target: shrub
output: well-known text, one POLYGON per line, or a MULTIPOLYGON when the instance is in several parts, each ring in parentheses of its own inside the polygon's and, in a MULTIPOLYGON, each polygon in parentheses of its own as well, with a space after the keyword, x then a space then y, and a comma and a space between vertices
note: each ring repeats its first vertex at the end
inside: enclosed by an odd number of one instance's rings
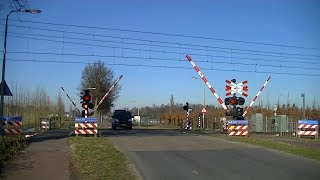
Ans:
POLYGON ((20 151, 26 147, 27 146, 27 142, 25 137, 21 136, 2 136, 4 137, 0 137, 0 167, 4 167, 5 166, 5 162, 11 159, 17 155, 19 151, 20 151))

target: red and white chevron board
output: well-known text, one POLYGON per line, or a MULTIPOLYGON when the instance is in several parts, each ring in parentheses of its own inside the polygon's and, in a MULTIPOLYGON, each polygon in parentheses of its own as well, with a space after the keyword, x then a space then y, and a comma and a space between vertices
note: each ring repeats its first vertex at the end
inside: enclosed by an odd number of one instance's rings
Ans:
POLYGON ((226 111, 228 111, 228 109, 224 102, 222 100, 217 93, 213 88, 204 75, 200 70, 196 64, 194 63, 189 55, 186 55, 186 59, 190 62, 194 69, 196 71, 203 81, 207 86, 215 97, 219 103, 224 109, 226 111))
POLYGON ((75 123, 75 127, 77 128, 90 129, 88 128, 94 129, 92 128, 97 128, 97 123, 75 123))
POLYGON ((41 123, 40 127, 43 129, 49 129, 50 127, 50 123, 46 121, 41 121, 41 123))
POLYGON ((20 129, 3 129, 3 133, 6 134, 22 134, 22 130, 20 129))
POLYGON ((235 130, 247 130, 248 129, 248 125, 239 125, 241 126, 237 126, 236 125, 235 130))
POLYGON ((47 125, 42 125, 41 128, 44 129, 49 129, 49 126, 47 125))
POLYGON ((303 128, 308 129, 315 129, 319 127, 318 125, 306 124, 299 124, 298 127, 299 129, 303 128))
POLYGON ((247 130, 248 129, 248 125, 229 125, 228 129, 231 130, 238 130, 236 131, 243 130, 247 130))
POLYGON ((318 135, 318 131, 300 131, 299 130, 298 135, 309 135, 313 136, 314 135, 318 135))
POLYGON ((76 129, 75 132, 75 134, 97 134, 97 129, 76 129))
POLYGON ((18 121, 5 121, 4 120, 3 125, 7 125, 18 126, 22 126, 22 122, 18 121))
POLYGON ((249 132, 247 131, 229 131, 228 134, 230 136, 244 136, 248 135, 249 132))

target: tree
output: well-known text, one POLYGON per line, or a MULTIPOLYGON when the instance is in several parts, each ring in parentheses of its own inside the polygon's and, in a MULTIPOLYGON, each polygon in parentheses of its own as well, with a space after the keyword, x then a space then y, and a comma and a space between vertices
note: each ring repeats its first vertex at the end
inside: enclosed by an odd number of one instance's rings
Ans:
MULTIPOLYGON (((107 67, 105 65, 102 61, 99 60, 92 64, 89 64, 83 69, 81 79, 80 90, 82 91, 90 87, 92 88, 96 88, 95 90, 91 90, 92 100, 94 105, 95 104, 101 100, 101 99, 110 88, 115 80, 113 71, 107 67)), ((107 97, 99 107, 97 110, 99 114, 100 113, 105 114, 109 112, 112 106, 113 108, 114 104, 114 102, 118 97, 120 87, 117 85, 109 94, 107 97)))
POLYGON ((56 112, 57 112, 59 117, 62 117, 64 115, 65 111, 65 106, 63 102, 61 93, 59 92, 57 100, 57 103, 56 110, 57 108, 56 112))
POLYGON ((175 105, 174 100, 173 94, 172 96, 171 94, 170 101, 170 112, 168 113, 173 113, 174 105, 175 105))

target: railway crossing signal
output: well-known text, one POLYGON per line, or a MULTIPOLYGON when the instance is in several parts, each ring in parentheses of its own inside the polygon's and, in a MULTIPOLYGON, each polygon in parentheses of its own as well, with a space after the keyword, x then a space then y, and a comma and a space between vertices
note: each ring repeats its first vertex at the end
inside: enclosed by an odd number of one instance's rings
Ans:
POLYGON ((230 80, 226 80, 227 85, 225 90, 227 91, 226 96, 234 95, 232 96, 234 97, 229 97, 225 99, 225 101, 222 100, 202 72, 189 55, 185 55, 187 60, 192 66, 196 72, 207 86, 216 99, 226 112, 227 115, 237 117, 237 119, 244 119, 245 116, 252 106, 267 84, 271 77, 272 76, 269 76, 255 97, 246 108, 244 112, 242 107, 236 107, 236 105, 240 105, 241 106, 245 103, 245 99, 241 97, 237 98, 235 94, 238 93, 246 97, 248 96, 247 92, 248 90, 248 86, 244 85, 249 81, 246 80, 241 82, 237 84, 235 79, 230 80), (228 109, 227 105, 228 106, 230 106, 230 102, 233 106, 233 110, 228 109), (228 105, 225 103, 229 103, 228 105))
POLYGON ((226 80, 227 85, 226 86, 226 94, 224 95, 228 96, 233 95, 230 97, 226 97, 225 100, 225 105, 230 106, 229 111, 226 112, 226 115, 229 116, 233 116, 234 119, 241 120, 243 119, 243 109, 242 105, 244 105, 245 101, 246 100, 242 97, 238 97, 237 98, 236 93, 238 93, 246 97, 247 97, 248 86, 242 86, 248 82, 247 80, 243 81, 242 82, 237 84, 235 79, 230 80, 226 80))
POLYGON ((81 113, 82 117, 83 117, 87 118, 88 116, 88 109, 92 109, 94 106, 92 102, 91 103, 92 96, 91 98, 90 92, 87 88, 85 91, 84 89, 84 92, 82 96, 80 96, 82 106, 84 109, 81 113))
POLYGON ((183 106, 183 110, 187 111, 186 112, 186 123, 185 121, 186 125, 185 123, 186 126, 184 128, 188 130, 190 130, 192 128, 191 125, 191 121, 189 119, 189 111, 193 110, 189 108, 189 104, 190 103, 186 102, 186 105, 183 106))
POLYGON ((189 109, 189 103, 187 101, 186 105, 183 106, 184 111, 188 111, 189 109))
POLYGON ((73 105, 81 116, 86 118, 89 116, 87 115, 92 116, 94 113, 102 103, 108 95, 113 89, 121 79, 123 77, 121 74, 120 76, 114 83, 103 97, 95 107, 94 106, 92 102, 91 103, 92 98, 90 94, 90 93, 89 89, 84 90, 84 92, 81 92, 80 101, 81 99, 81 106, 82 106, 84 110, 80 111, 67 93, 62 86, 61 88, 65 93, 68 98, 72 103, 73 105), (93 109, 89 114, 88 109, 93 109))

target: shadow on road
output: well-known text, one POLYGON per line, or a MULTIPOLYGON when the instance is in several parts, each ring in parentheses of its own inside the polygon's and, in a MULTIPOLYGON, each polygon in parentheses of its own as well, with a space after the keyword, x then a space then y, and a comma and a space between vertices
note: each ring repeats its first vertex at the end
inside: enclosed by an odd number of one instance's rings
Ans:
POLYGON ((31 143, 36 142, 40 142, 48 140, 59 139, 68 138, 71 131, 72 130, 64 129, 52 129, 54 130, 50 130, 43 132, 42 132, 36 135, 29 138, 28 137, 28 142, 31 143))
POLYGON ((214 134, 214 131, 194 131, 190 130, 174 129, 152 129, 142 128, 138 128, 136 129, 129 130, 125 129, 119 129, 115 130, 111 129, 102 129, 100 130, 101 136, 111 137, 122 136, 173 136, 200 135, 209 135, 214 134))

